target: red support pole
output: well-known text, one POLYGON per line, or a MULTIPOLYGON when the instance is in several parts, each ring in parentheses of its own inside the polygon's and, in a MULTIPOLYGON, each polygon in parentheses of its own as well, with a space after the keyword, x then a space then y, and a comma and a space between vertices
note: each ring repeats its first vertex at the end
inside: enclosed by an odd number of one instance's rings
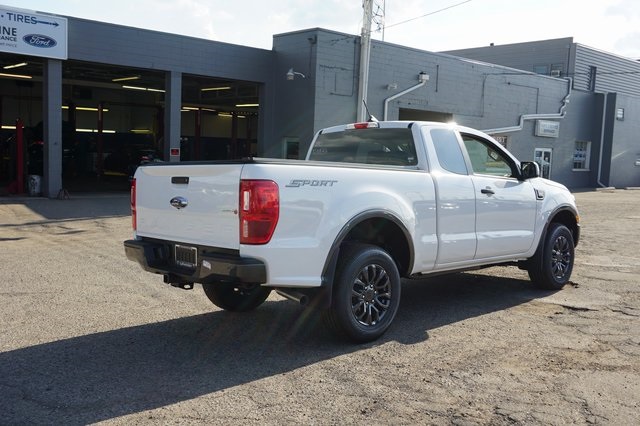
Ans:
POLYGON ((20 194, 24 193, 24 150, 23 127, 23 123, 21 119, 16 119, 16 145, 17 167, 17 193, 20 194))

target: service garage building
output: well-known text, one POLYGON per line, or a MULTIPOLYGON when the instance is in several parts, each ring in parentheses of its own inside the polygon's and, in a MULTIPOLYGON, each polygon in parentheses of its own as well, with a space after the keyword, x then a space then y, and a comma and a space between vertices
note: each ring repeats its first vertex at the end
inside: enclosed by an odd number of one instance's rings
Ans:
POLYGON ((15 179, 17 154, 15 148, 16 126, 23 125, 24 174, 42 174, 44 195, 55 197, 62 187, 83 190, 107 189, 112 185, 119 189, 133 166, 146 159, 186 160, 239 158, 259 154, 257 141, 265 137, 264 111, 273 102, 269 93, 273 52, 257 49, 73 18, 2 8, 0 21, 1 33, 6 35, 0 43, 0 116, 2 126, 2 163, 0 167, 0 185, 6 187, 15 179))
MULTIPOLYGON (((0 195, 16 192, 19 164, 23 164, 23 187, 29 176, 42 176, 42 194, 55 198, 62 188, 72 191, 127 190, 129 177, 138 164, 148 161, 222 160, 254 156, 303 158, 314 133, 323 127, 355 121, 359 100, 361 37, 317 28, 275 35, 271 51, 86 20, 0 7, 0 124, 0 195), (22 138, 21 150, 15 139, 22 138)), ((608 96, 575 83, 573 75, 540 75, 535 72, 376 41, 371 44, 367 102, 370 112, 380 119, 451 121, 488 131, 522 160, 538 160, 544 175, 574 188, 611 184, 640 187, 640 150, 635 142, 626 140, 638 123, 637 98, 608 96), (630 162, 623 179, 616 180, 612 163, 622 149, 630 162), (626 101, 624 121, 615 118, 626 101)))

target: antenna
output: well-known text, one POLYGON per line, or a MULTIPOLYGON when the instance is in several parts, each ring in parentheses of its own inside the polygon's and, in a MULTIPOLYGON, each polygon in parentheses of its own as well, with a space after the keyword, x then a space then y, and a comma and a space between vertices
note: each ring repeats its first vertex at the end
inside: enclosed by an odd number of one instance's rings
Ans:
POLYGON ((367 104, 365 100, 363 99, 362 101, 367 114, 369 117, 368 121, 371 122, 377 122, 379 121, 376 117, 371 114, 367 104))

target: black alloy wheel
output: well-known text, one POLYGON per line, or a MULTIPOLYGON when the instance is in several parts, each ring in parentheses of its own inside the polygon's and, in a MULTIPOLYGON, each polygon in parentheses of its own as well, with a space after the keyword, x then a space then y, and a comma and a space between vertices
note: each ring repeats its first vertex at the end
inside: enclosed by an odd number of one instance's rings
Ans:
POLYGON ((341 248, 340 256, 333 287, 332 307, 324 313, 325 322, 339 335, 344 336, 356 342, 367 342, 377 339, 388 329, 396 315, 399 305, 401 293, 401 283, 397 265, 388 253, 379 247, 366 244, 349 244, 341 248))

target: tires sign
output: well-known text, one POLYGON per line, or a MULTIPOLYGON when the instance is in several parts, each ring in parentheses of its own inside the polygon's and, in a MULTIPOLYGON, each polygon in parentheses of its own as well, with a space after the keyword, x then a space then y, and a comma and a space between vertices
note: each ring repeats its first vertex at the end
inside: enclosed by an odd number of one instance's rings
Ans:
POLYGON ((9 8, 0 5, 0 52, 34 56, 66 60, 67 56, 67 19, 63 17, 48 15, 28 10, 9 8))

